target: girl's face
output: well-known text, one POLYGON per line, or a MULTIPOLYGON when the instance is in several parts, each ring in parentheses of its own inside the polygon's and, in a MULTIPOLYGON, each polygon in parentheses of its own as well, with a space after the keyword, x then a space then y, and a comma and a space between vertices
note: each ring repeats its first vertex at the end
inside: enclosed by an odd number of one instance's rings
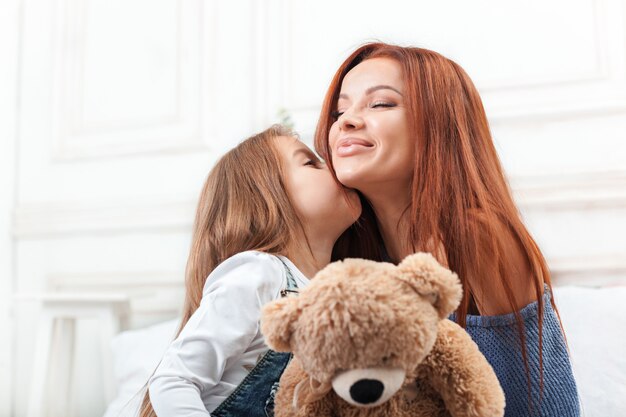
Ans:
POLYGON ((401 67, 395 60, 388 58, 373 58, 362 62, 347 73, 343 80, 335 114, 336 120, 331 127, 329 135, 329 145, 336 174, 340 182, 348 187, 355 188, 365 193, 372 188, 391 184, 403 186, 409 184, 414 170, 415 140, 409 136, 407 116, 403 94, 404 85, 401 67))
POLYGON ((295 137, 277 137, 277 148, 283 162, 287 192, 298 215, 307 230, 336 240, 348 227, 358 219, 361 211, 360 199, 355 191, 346 189, 350 202, 346 201, 343 188, 335 180, 324 162, 320 161, 310 149, 295 137))

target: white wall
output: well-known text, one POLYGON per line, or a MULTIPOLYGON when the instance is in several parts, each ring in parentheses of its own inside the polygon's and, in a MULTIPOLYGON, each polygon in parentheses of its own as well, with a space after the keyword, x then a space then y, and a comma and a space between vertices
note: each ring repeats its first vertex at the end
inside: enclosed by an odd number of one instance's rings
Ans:
MULTIPOLYGON (((0 416, 25 416, 38 304, 17 302, 12 317, 7 306, 13 294, 53 290, 124 291, 132 296, 133 327, 169 317, 182 299, 181 287, 195 201, 207 171, 220 154, 242 138, 276 120, 279 109, 287 108, 304 138, 311 138, 322 97, 335 69, 346 55, 364 40, 377 39, 432 48, 457 61, 473 77, 483 97, 498 148, 527 223, 541 245, 559 283, 577 282, 588 286, 624 281, 626 274, 626 68, 625 2, 621 0, 566 0, 512 2, 446 0, 437 2, 389 1, 383 10, 375 1, 293 2, 286 0, 207 1, 195 0, 57 0, 9 0, 0 16, 1 89, 0 152, 0 330, 11 342, 0 344, 0 416)), ((104 410, 94 367, 94 325, 79 327, 76 415, 97 416, 104 410)))
POLYGON ((0 54, 2 61, 0 68, 0 332, 1 336, 0 351, 0 416, 10 416, 14 389, 12 376, 13 372, 13 354, 15 345, 13 311, 11 302, 15 277, 14 252, 14 243, 12 235, 12 210, 14 206, 16 175, 15 177, 16 158, 15 158, 17 130, 17 110, 18 48, 19 1, 15 0, 0 1, 0 54))

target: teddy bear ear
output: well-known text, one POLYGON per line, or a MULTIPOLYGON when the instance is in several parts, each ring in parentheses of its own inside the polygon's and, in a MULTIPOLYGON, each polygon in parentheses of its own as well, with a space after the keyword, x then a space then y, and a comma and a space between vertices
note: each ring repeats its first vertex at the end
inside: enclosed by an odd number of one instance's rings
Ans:
POLYGON ((279 352, 287 352, 291 351, 290 341, 292 333, 292 324, 298 317, 298 297, 284 297, 266 304, 262 309, 261 320, 261 331, 265 338, 267 345, 272 349, 279 352))
POLYGON ((416 292, 424 297, 433 305, 441 319, 446 318, 457 308, 460 303, 462 296, 462 286, 456 274, 444 267, 429 253, 419 252, 408 256, 397 266, 400 271, 398 278, 410 285, 416 292))

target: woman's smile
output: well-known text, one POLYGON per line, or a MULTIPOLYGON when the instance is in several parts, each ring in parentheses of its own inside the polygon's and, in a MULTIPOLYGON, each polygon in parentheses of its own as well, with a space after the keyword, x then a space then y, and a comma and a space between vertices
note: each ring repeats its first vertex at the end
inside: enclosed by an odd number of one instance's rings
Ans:
POLYGON ((346 157, 361 153, 366 152, 374 148, 374 146, 372 143, 360 138, 352 137, 348 137, 342 139, 337 142, 336 155, 340 157, 346 157))

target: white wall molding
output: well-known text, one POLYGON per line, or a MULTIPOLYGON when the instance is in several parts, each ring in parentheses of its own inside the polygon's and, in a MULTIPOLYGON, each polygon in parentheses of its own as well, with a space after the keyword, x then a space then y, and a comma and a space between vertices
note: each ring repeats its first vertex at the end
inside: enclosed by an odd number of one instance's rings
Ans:
POLYGON ((100 272, 87 271, 80 273, 66 273, 58 272, 46 275, 47 292, 73 293, 124 294, 129 298, 131 309, 131 326, 144 325, 150 322, 176 317, 180 314, 184 299, 184 271, 141 270, 143 271, 122 271, 100 272))
POLYGON ((609 208, 626 208, 626 171, 610 171, 608 172, 590 172, 572 173, 557 175, 512 178, 510 182, 517 203, 522 209, 571 210, 579 210, 609 208))
MULTIPOLYGON (((94 233, 125 233, 139 231, 161 232, 174 231, 191 231, 196 202, 192 198, 176 200, 154 200, 108 202, 99 204, 82 202, 48 203, 43 202, 35 204, 23 205, 16 208, 13 227, 13 235, 18 238, 31 238, 94 233)), ((513 193, 517 203, 521 209, 544 210, 589 210, 607 208, 626 208, 626 171, 624 172, 597 172, 515 178, 511 180, 513 193)))
POLYGON ((610 14, 613 8, 607 7, 606 0, 590 0, 590 6, 593 11, 591 17, 593 28, 593 42, 596 53, 592 72, 580 72, 573 68, 568 68, 568 71, 552 74, 548 76, 544 75, 532 78, 526 77, 522 80, 517 79, 501 80, 483 83, 480 88, 481 93, 502 92, 517 90, 549 88, 560 86, 582 85, 606 81, 611 75, 609 48, 610 37, 613 31, 619 29, 619 26, 610 26, 606 23, 612 18, 610 14))
MULTIPOLYGON (((86 42, 90 39, 88 29, 97 30, 87 26, 87 10, 94 5, 82 0, 62 0, 56 7, 53 28, 54 33, 52 46, 54 59, 52 86, 53 91, 52 120, 53 149, 51 158, 55 162, 65 162, 87 158, 99 158, 131 154, 171 151, 182 152, 208 148, 203 133, 212 126, 211 114, 207 114, 203 99, 207 86, 205 81, 208 69, 204 67, 203 55, 213 53, 215 49, 214 29, 205 27, 214 22, 201 19, 204 15, 203 8, 214 8, 217 2, 204 2, 196 0, 177 0, 175 16, 176 33, 175 46, 176 61, 175 75, 167 81, 175 84, 175 108, 169 113, 94 121, 85 120, 85 97, 94 100, 98 97, 87 97, 92 86, 85 84, 85 69, 88 55, 106 52, 96 48, 86 49, 86 42)), ((158 60, 158 54, 164 52, 155 49, 153 59, 158 60)))
POLYGON ((617 285, 626 286, 626 252, 609 255, 595 256, 580 256, 569 258, 557 258, 547 261, 551 272, 553 283, 559 286, 570 285, 595 287, 617 285))
POLYGON ((18 207, 15 212, 13 235, 18 238, 38 238, 80 234, 132 232, 148 231, 153 232, 191 231, 196 201, 189 199, 165 201, 158 200, 135 202, 122 201, 117 203, 90 204, 82 203, 44 203, 25 205, 18 207))

